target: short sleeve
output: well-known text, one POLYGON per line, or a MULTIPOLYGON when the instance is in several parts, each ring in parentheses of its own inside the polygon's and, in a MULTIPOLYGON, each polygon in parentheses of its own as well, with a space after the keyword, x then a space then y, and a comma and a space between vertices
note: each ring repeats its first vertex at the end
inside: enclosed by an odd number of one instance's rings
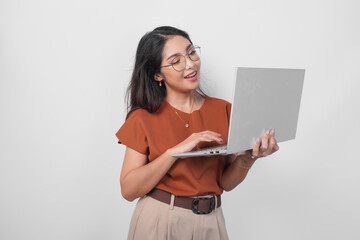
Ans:
POLYGON ((141 116, 140 115, 133 112, 121 127, 116 134, 115 134, 118 139, 118 143, 121 144, 125 145, 133 149, 138 152, 143 154, 148 155, 149 151, 147 139, 145 132, 144 127, 141 120, 141 116))

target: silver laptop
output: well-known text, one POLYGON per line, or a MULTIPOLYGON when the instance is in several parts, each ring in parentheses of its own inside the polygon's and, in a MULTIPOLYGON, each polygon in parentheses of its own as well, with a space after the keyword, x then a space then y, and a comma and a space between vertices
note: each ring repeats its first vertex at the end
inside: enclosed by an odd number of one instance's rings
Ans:
POLYGON ((275 128, 275 137, 278 143, 290 140, 295 139, 303 85, 305 73, 305 69, 286 69, 264 68, 253 68, 237 67, 236 71, 234 85, 230 122, 227 145, 208 148, 200 150, 179 154, 171 155, 179 158, 213 155, 226 155, 252 149, 256 139, 263 136, 264 132, 269 129, 275 128))

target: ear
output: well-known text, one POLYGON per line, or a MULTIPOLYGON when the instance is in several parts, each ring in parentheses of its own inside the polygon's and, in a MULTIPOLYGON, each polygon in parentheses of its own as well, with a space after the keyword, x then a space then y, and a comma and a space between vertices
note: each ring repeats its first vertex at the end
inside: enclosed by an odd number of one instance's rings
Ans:
POLYGON ((154 79, 159 82, 162 82, 160 81, 164 80, 164 76, 160 73, 157 73, 156 75, 155 73, 154 79))

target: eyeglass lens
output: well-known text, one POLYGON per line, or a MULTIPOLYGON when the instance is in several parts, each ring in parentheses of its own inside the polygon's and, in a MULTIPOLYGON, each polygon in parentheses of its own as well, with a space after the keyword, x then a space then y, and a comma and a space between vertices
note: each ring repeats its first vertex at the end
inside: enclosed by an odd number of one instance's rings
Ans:
MULTIPOLYGON (((186 60, 185 56, 181 55, 174 58, 171 64, 174 69, 174 70, 178 71, 182 71, 186 66, 186 60)), ((195 47, 191 49, 187 54, 190 60, 195 61, 199 60, 200 58, 200 49, 199 47, 195 47)))

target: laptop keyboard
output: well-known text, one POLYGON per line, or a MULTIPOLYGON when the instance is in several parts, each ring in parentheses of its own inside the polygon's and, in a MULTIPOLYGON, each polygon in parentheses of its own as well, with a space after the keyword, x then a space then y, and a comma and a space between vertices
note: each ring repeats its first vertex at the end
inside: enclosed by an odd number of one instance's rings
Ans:
POLYGON ((201 153, 204 154, 213 154, 226 153, 227 147, 228 146, 217 146, 219 147, 214 147, 208 148, 201 150, 201 153))
POLYGON ((217 146, 205 148, 201 150, 193 151, 185 153, 179 154, 175 154, 171 156, 183 158, 189 157, 202 156, 209 156, 217 154, 218 155, 226 155, 227 151, 227 145, 223 145, 221 146, 217 146))

